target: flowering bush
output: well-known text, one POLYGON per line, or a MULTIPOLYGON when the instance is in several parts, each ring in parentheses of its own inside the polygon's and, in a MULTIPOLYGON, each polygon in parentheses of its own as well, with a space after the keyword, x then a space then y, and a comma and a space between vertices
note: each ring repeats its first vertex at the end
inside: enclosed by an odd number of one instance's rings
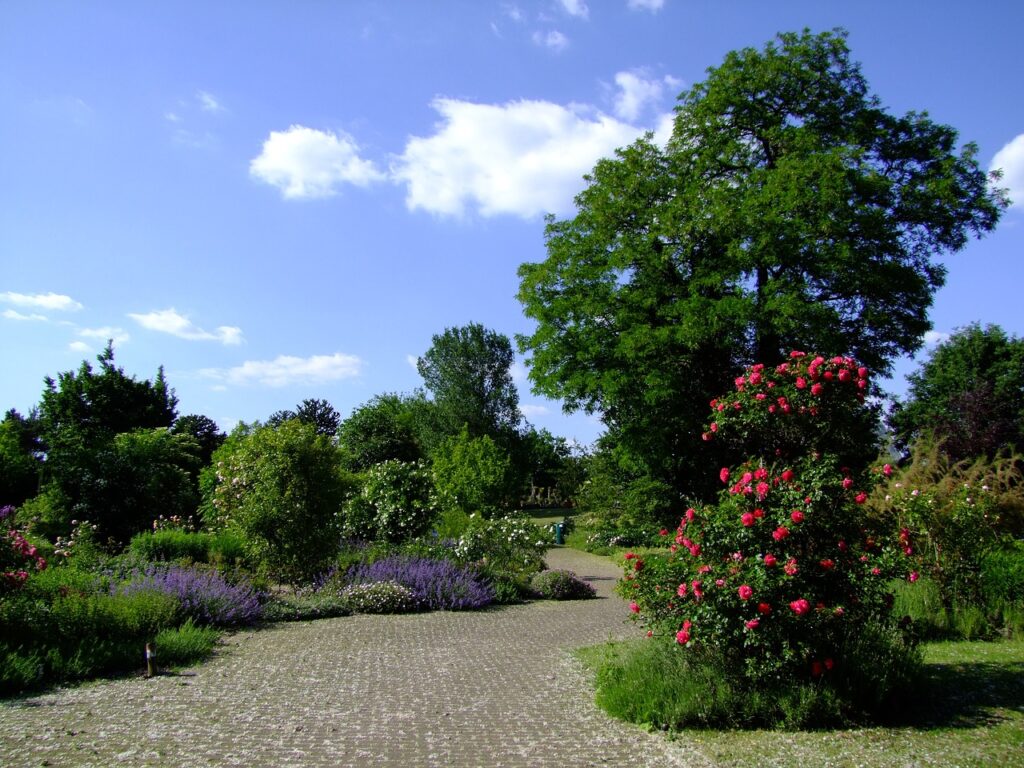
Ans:
POLYGON ((354 538, 400 542, 420 535, 428 529, 437 512, 433 497, 433 487, 430 472, 422 462, 405 462, 389 460, 375 465, 364 474, 361 490, 345 504, 344 534, 354 538))
POLYGON ((152 565, 143 570, 135 572, 128 582, 114 588, 118 594, 134 594, 139 592, 154 591, 171 595, 177 599, 184 617, 191 618, 196 624, 227 627, 253 624, 261 617, 261 603, 259 594, 246 583, 230 584, 216 570, 170 565, 152 565))
POLYGON ((470 610, 484 607, 494 600, 493 590, 469 568, 461 567, 449 561, 417 557, 390 556, 368 564, 353 566, 347 573, 344 580, 349 584, 365 584, 379 582, 393 582, 409 589, 420 608, 430 610, 470 610))
POLYGON ((209 531, 219 532, 226 529, 236 532, 243 539, 247 556, 254 562, 260 563, 269 577, 296 584, 307 580, 324 569, 337 553, 340 532, 338 514, 349 482, 340 470, 340 456, 335 445, 328 437, 318 434, 313 426, 296 420, 287 420, 276 427, 240 425, 214 454, 211 466, 203 471, 200 482, 204 493, 203 521, 209 531))
POLYGON ((420 604, 412 590, 407 587, 392 581, 377 581, 349 585, 341 590, 340 595, 347 608, 356 613, 381 614, 407 613, 419 610, 420 604))
MULTIPOLYGON (((27 540, 22 532, 12 528, 8 530, 4 536, 0 537, 0 595, 21 588, 29 577, 30 572, 44 570, 48 563, 35 546, 27 540)), ((13 516, 13 507, 6 506, 0 509, 0 522, 13 516)))
POLYGON ((717 505, 686 509, 664 556, 640 558, 627 553, 625 579, 619 584, 635 616, 655 635, 666 636, 685 649, 713 649, 738 677, 756 686, 791 681, 823 681, 840 688, 872 670, 884 696, 894 680, 884 680, 884 669, 864 670, 865 649, 857 642, 868 637, 876 646, 875 661, 904 643, 889 631, 894 626, 887 584, 894 577, 908 577, 904 564, 869 531, 862 506, 870 489, 868 473, 860 466, 848 466, 832 451, 834 438, 863 421, 863 396, 868 387, 868 372, 848 358, 826 359, 794 353, 790 361, 777 367, 753 366, 738 380, 733 394, 712 401, 713 416, 705 434, 706 439, 741 439, 764 450, 738 466, 717 470, 723 487, 717 505))
POLYGON ((531 581, 531 587, 541 598, 556 600, 571 600, 592 598, 596 596, 596 591, 592 585, 578 577, 575 573, 565 570, 546 570, 534 575, 531 581))

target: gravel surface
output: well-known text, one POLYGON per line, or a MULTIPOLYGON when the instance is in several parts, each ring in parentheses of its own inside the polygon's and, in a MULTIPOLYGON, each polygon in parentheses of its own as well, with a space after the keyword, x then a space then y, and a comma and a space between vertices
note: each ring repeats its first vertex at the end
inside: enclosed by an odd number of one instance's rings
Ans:
POLYGON ((619 571, 608 559, 560 548, 548 551, 548 566, 571 569, 597 587, 599 600, 542 602, 478 612, 445 612, 398 616, 359 616, 285 625, 233 634, 210 662, 177 674, 97 682, 0 704, 0 764, 6 768, 25 766, 482 766, 674 766, 707 764, 700 754, 676 745, 605 716, 593 703, 593 691, 571 648, 637 635, 623 601, 611 593, 619 571))

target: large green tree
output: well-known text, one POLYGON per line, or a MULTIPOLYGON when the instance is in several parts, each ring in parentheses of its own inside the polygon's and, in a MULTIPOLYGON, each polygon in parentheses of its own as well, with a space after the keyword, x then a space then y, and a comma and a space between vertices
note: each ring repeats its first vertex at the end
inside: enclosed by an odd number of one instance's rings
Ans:
POLYGON ((17 410, 11 408, 0 422, 0 506, 12 505, 16 507, 38 492, 39 485, 39 473, 41 466, 39 459, 40 447, 38 436, 38 418, 34 412, 27 417, 22 416, 17 410))
POLYGON ((918 370, 907 377, 910 385, 907 399, 895 405, 889 416, 889 422, 899 446, 905 449, 916 440, 930 433, 942 442, 942 448, 954 461, 986 455, 990 457, 1007 444, 1024 450, 1024 340, 1006 334, 1000 326, 972 324, 958 331, 934 349, 918 370))
MULTIPOLYGON (((99 370, 84 361, 78 370, 61 373, 56 380, 48 377, 39 408, 40 437, 45 455, 42 474, 44 495, 49 499, 43 513, 49 534, 66 534, 72 518, 86 519, 99 525, 101 535, 122 541, 133 532, 132 528, 170 510, 162 508, 159 493, 139 496, 133 483, 165 464, 174 463, 186 472, 192 467, 198 448, 188 436, 138 436, 117 441, 118 436, 142 430, 168 430, 175 420, 177 400, 160 369, 154 380, 138 380, 116 365, 111 344, 98 356, 99 370), (137 459, 143 463, 129 471, 124 464, 137 459), (147 510, 137 507, 141 497, 150 500, 147 510)), ((190 510, 173 509, 172 515, 190 510)))
POLYGON ((431 348, 417 361, 417 367, 434 402, 438 429, 442 438, 458 435, 465 426, 471 439, 486 435, 507 446, 522 420, 518 408, 518 394, 511 375, 514 355, 509 337, 475 323, 449 329, 433 337, 431 348))
POLYGON ((774 365, 793 347, 854 356, 875 371, 887 373, 895 356, 916 350, 929 326, 927 312, 946 272, 936 257, 962 248, 970 236, 992 230, 1007 200, 977 165, 974 144, 957 149, 957 132, 918 113, 890 115, 871 92, 840 31, 812 34, 781 34, 763 48, 735 51, 680 97, 671 138, 663 148, 648 136, 597 163, 570 219, 547 221, 545 261, 521 265, 519 298, 537 329, 517 341, 527 354, 534 390, 602 417, 624 473, 632 477, 657 477, 680 491, 694 491, 702 416, 707 402, 740 365, 758 360, 774 365))

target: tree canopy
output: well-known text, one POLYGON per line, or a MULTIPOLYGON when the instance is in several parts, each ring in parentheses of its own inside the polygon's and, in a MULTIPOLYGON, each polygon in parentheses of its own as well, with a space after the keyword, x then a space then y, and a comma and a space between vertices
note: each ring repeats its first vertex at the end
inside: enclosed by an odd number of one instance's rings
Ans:
POLYGON ((471 438, 487 435, 503 443, 518 428, 521 418, 518 408, 518 393, 511 377, 511 367, 515 359, 511 343, 507 336, 471 322, 467 326, 450 328, 432 338, 432 347, 417 361, 417 368, 433 398, 440 428, 445 436, 455 436, 465 425, 471 438))
MULTIPOLYGON (((162 367, 153 381, 136 379, 115 365, 113 347, 109 344, 97 358, 99 370, 84 361, 78 371, 61 372, 56 381, 48 377, 39 408, 39 433, 45 457, 42 474, 43 488, 49 501, 43 515, 54 533, 65 533, 72 518, 87 519, 100 525, 101 534, 121 539, 131 534, 133 525, 144 524, 162 510, 160 492, 144 495, 149 506, 141 509, 128 485, 150 472, 164 473, 157 465, 186 469, 191 468, 199 449, 189 436, 165 434, 175 420, 177 399, 165 380, 162 367), (164 434, 138 435, 117 440, 118 436, 140 431, 161 430, 164 434), (140 463, 129 471, 126 466, 137 459, 140 463)), ((178 480, 178 471, 169 469, 159 482, 171 476, 178 480)), ((154 490, 158 483, 155 477, 149 487, 154 490)))
POLYGON ((267 423, 271 426, 278 426, 285 421, 292 419, 314 426, 317 434, 331 437, 335 436, 341 421, 340 415, 327 400, 307 398, 300 403, 294 411, 285 409, 274 413, 268 418, 267 423))
POLYGON ((972 324, 958 331, 934 349, 918 370, 908 376, 910 386, 907 399, 894 407, 888 419, 898 445, 905 449, 916 440, 930 433, 942 442, 942 448, 953 461, 985 455, 992 457, 1001 448, 1009 444, 1024 449, 1024 340, 1006 334, 1000 326, 972 324))
POLYGON ((598 162, 578 198, 575 217, 547 222, 545 261, 521 265, 519 298, 537 329, 518 338, 536 392, 564 400, 566 407, 600 414, 621 460, 635 472, 660 475, 677 488, 686 487, 700 443, 700 419, 707 402, 742 365, 758 360, 772 366, 793 348, 854 357, 878 373, 888 373, 895 356, 916 350, 930 325, 926 314, 946 274, 937 256, 961 249, 970 237, 993 229, 1007 200, 977 164, 974 144, 957 149, 957 132, 919 113, 891 116, 870 89, 847 48, 845 31, 781 34, 763 48, 735 51, 680 97, 670 141, 660 148, 650 135, 598 162))

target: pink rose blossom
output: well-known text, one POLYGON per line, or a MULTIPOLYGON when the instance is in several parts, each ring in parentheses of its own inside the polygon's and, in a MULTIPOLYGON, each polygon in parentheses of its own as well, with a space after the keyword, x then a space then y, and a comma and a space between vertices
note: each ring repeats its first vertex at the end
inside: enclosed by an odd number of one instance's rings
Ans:
POLYGON ((792 611, 798 615, 804 615, 810 611, 810 603, 805 599, 801 598, 793 601, 789 604, 792 611))
POLYGON ((752 588, 748 585, 744 584, 739 587, 737 591, 739 596, 741 600, 747 600, 751 598, 753 594, 752 588))

